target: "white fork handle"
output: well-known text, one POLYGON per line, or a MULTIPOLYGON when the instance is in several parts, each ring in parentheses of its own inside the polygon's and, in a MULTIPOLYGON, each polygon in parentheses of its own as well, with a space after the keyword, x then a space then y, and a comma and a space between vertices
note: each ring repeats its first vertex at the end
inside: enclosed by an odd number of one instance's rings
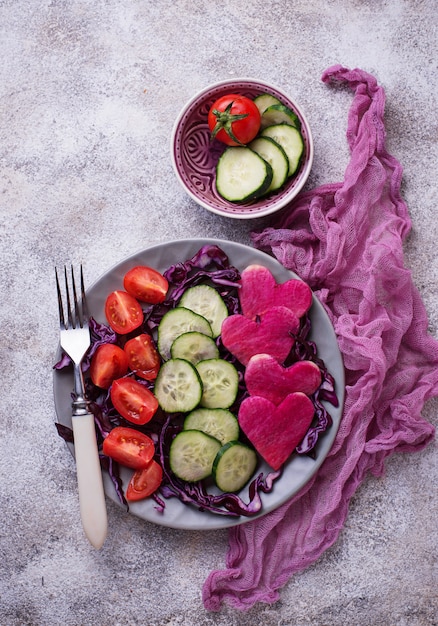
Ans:
POLYGON ((90 412, 83 415, 72 416, 72 423, 73 429, 80 509, 82 522, 85 533, 89 541, 96 549, 100 549, 104 544, 107 534, 107 515, 101 468, 99 458, 95 430, 94 417, 90 412))

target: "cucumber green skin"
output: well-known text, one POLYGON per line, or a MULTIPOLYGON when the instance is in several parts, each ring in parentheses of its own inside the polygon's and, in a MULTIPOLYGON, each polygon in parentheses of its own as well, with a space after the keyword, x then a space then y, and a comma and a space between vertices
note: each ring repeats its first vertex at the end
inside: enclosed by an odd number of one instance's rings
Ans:
POLYGON ((267 127, 273 125, 277 125, 283 123, 290 125, 300 130, 301 126, 300 120, 293 110, 286 106, 280 103, 278 104, 274 104, 268 107, 263 113, 261 121, 261 128, 262 130, 267 127))
POLYGON ((248 446, 238 441, 231 441, 221 447, 214 460, 212 468, 213 477, 218 488, 225 492, 235 492, 240 491, 253 475, 257 465, 257 456, 254 450, 248 446), (226 468, 232 461, 234 453, 240 454, 244 453, 246 458, 246 466, 243 472, 241 467, 234 469, 232 477, 226 468))
POLYGON ((281 145, 276 142, 273 138, 266 136, 267 137, 259 136, 249 144, 249 147, 258 153, 263 158, 270 163, 273 170, 273 178, 267 192, 270 193, 281 188, 288 178, 289 166, 289 161, 285 152, 281 145), (267 152, 270 145, 272 146, 271 151, 278 151, 284 160, 284 173, 278 181, 275 180, 277 171, 278 171, 274 163, 269 160, 267 152))
POLYGON ((261 137, 270 137, 280 144, 286 153, 289 161, 289 170, 288 174, 289 178, 294 175, 298 168, 304 153, 304 142, 300 131, 296 128, 288 124, 277 124, 279 125, 267 126, 261 133, 261 137), (292 132, 299 141, 300 143, 300 153, 291 153, 286 142, 282 141, 280 136, 283 131, 288 132, 292 132))
MULTIPOLYGON (((266 171, 266 175, 260 186, 245 196, 242 196, 238 198, 231 198, 225 193, 221 187, 221 182, 222 174, 221 169, 223 166, 224 162, 227 158, 227 154, 232 150, 250 150, 250 148, 244 147, 229 147, 224 152, 219 159, 216 168, 216 188, 219 194, 225 199, 231 202, 240 203, 250 202, 265 194, 269 187, 272 181, 273 174, 271 165, 265 161, 266 171)), ((255 154, 261 159, 254 151, 250 151, 255 154)))
POLYGON ((217 440, 203 432, 198 430, 183 430, 172 441, 169 452, 169 463, 171 471, 179 478, 188 482, 196 482, 204 479, 211 475, 212 471, 213 463, 221 447, 221 443, 217 440), (201 463, 196 462, 200 459, 201 463), (198 453, 201 452, 201 458, 198 453))
POLYGON ((265 110, 269 107, 275 105, 281 105, 281 102, 274 96, 270 94, 264 93, 254 98, 254 102, 259 109, 261 116, 265 110))
POLYGON ((255 200, 259 198, 265 194, 268 190, 271 184, 273 176, 272 166, 265 160, 267 172, 267 175, 263 184, 256 192, 248 197, 245 201, 255 200))

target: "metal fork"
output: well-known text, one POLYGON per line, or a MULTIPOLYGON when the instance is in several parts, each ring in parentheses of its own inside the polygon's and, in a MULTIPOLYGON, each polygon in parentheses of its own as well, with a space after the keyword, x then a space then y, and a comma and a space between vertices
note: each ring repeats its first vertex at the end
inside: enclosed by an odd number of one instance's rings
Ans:
POLYGON ((71 277, 69 282, 67 267, 64 265, 65 298, 64 302, 56 268, 55 272, 60 322, 60 343, 62 350, 72 359, 74 371, 74 390, 72 404, 72 421, 80 508, 82 523, 85 533, 91 544, 97 549, 101 548, 106 538, 107 530, 107 516, 102 476, 99 458, 93 413, 89 412, 84 386, 81 364, 90 344, 90 332, 88 322, 88 313, 84 286, 83 269, 80 265, 80 293, 78 298, 73 267, 71 267, 71 277))

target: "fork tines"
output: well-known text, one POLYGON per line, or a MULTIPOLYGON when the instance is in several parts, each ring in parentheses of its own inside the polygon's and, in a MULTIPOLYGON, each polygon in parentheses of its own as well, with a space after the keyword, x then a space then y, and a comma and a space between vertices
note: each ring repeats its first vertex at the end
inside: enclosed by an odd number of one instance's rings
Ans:
POLYGON ((60 324, 64 329, 75 328, 79 325, 81 328, 88 323, 88 314, 84 284, 83 269, 81 263, 80 268, 80 301, 78 298, 74 273, 73 266, 71 266, 71 286, 69 282, 67 266, 64 266, 64 278, 67 309, 66 316, 65 314, 62 296, 62 292, 59 281, 57 269, 55 268, 56 285, 57 289, 60 324))

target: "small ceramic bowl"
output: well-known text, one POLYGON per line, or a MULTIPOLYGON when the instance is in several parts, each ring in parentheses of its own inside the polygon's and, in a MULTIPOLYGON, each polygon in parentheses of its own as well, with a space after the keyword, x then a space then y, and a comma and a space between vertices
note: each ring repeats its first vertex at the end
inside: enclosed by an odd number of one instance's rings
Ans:
POLYGON ((206 87, 192 98, 184 107, 177 118, 173 128, 171 140, 171 159, 178 179, 185 190, 197 203, 213 213, 233 218, 245 219, 258 218, 274 213, 288 204, 300 191, 308 178, 313 162, 313 140, 307 120, 297 105, 281 90, 267 83, 247 78, 225 80, 206 87), (223 95, 235 92, 253 98, 263 93, 268 93, 276 97, 279 101, 293 110, 300 120, 305 149, 298 171, 280 190, 254 201, 246 203, 233 203, 225 200, 217 192, 215 182, 215 171, 217 162, 226 146, 217 140, 212 141, 207 121, 208 111, 215 100, 223 95))

